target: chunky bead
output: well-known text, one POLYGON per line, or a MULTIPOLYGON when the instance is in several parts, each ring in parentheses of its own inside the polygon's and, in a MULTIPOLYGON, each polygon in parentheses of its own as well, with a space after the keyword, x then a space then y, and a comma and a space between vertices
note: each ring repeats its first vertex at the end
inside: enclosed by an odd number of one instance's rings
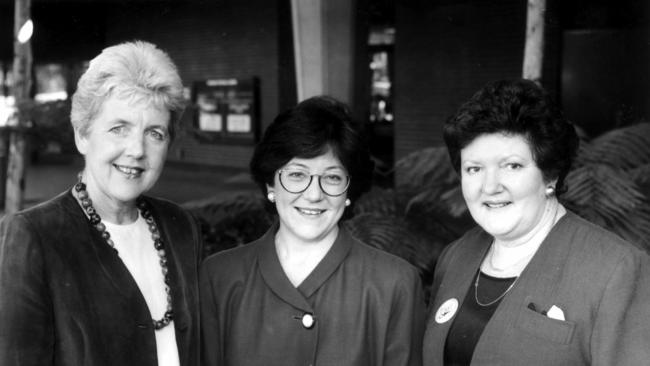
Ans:
MULTIPOLYGON (((165 291, 167 299, 167 310, 160 320, 151 319, 155 330, 159 330, 170 324, 173 319, 173 309, 169 278, 168 273, 166 254, 159 230, 148 208, 147 202, 140 198, 136 201, 136 205, 140 211, 140 215, 144 218, 152 235, 152 240, 157 251, 165 285, 165 291)), ((74 187, 80 203, 89 217, 89 221, 101 235, 106 242, 116 254, 119 254, 115 248, 109 232, 106 231, 106 227, 101 221, 101 217, 98 215, 86 190, 86 185, 81 180, 80 174, 79 181, 74 187)))
POLYGON ((100 219, 99 215, 93 214, 95 215, 91 215, 89 219, 91 224, 94 226, 100 223, 101 223, 101 217, 100 219))

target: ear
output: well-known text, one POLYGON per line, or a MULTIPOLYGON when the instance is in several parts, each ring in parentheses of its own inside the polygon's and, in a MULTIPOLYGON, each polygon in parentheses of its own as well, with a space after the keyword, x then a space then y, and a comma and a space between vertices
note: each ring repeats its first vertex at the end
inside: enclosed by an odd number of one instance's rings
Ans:
POLYGON ((79 153, 85 156, 88 150, 89 142, 87 136, 84 136, 78 128, 75 128, 74 130, 75 144, 79 153))
POLYGON ((274 190, 273 186, 271 186, 267 184, 266 185, 267 193, 275 192, 274 191, 274 190))

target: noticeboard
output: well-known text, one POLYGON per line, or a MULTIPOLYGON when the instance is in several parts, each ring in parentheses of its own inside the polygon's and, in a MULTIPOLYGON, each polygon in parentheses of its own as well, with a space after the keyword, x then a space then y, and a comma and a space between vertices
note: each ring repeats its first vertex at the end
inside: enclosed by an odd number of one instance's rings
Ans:
POLYGON ((244 79, 212 79, 195 82, 193 86, 192 100, 195 107, 194 130, 194 135, 200 142, 209 143, 221 142, 240 143, 255 143, 259 132, 259 80, 255 77, 244 79))

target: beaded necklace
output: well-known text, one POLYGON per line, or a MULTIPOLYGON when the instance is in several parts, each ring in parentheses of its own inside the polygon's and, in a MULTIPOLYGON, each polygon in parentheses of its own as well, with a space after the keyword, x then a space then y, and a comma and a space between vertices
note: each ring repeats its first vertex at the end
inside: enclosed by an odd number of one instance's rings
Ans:
MULTIPOLYGON (((160 320, 152 319, 152 323, 155 330, 159 330, 170 324, 173 319, 173 313, 171 291, 169 285, 170 281, 169 279, 166 254, 160 232, 154 220, 147 203, 143 199, 138 198, 136 205, 149 228, 159 259, 163 276, 167 301, 167 306, 166 311, 160 320)), ((79 201, 88 217, 90 224, 99 232, 101 236, 112 249, 117 252, 109 233, 106 229, 106 226, 101 222, 101 218, 94 208, 86 190, 86 185, 81 180, 81 175, 74 187, 79 201)))

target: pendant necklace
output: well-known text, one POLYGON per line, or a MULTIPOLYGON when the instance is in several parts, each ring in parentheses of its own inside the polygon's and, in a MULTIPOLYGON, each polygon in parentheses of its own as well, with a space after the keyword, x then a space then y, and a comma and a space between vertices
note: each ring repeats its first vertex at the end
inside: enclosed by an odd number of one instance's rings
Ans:
POLYGON ((481 303, 478 298, 478 290, 479 280, 481 272, 479 268, 479 270, 474 285, 474 290, 475 300, 478 305, 483 307, 487 307, 492 305, 498 302, 499 301, 513 288, 519 277, 518 275, 514 280, 505 291, 494 300, 491 301, 487 303, 481 303))

